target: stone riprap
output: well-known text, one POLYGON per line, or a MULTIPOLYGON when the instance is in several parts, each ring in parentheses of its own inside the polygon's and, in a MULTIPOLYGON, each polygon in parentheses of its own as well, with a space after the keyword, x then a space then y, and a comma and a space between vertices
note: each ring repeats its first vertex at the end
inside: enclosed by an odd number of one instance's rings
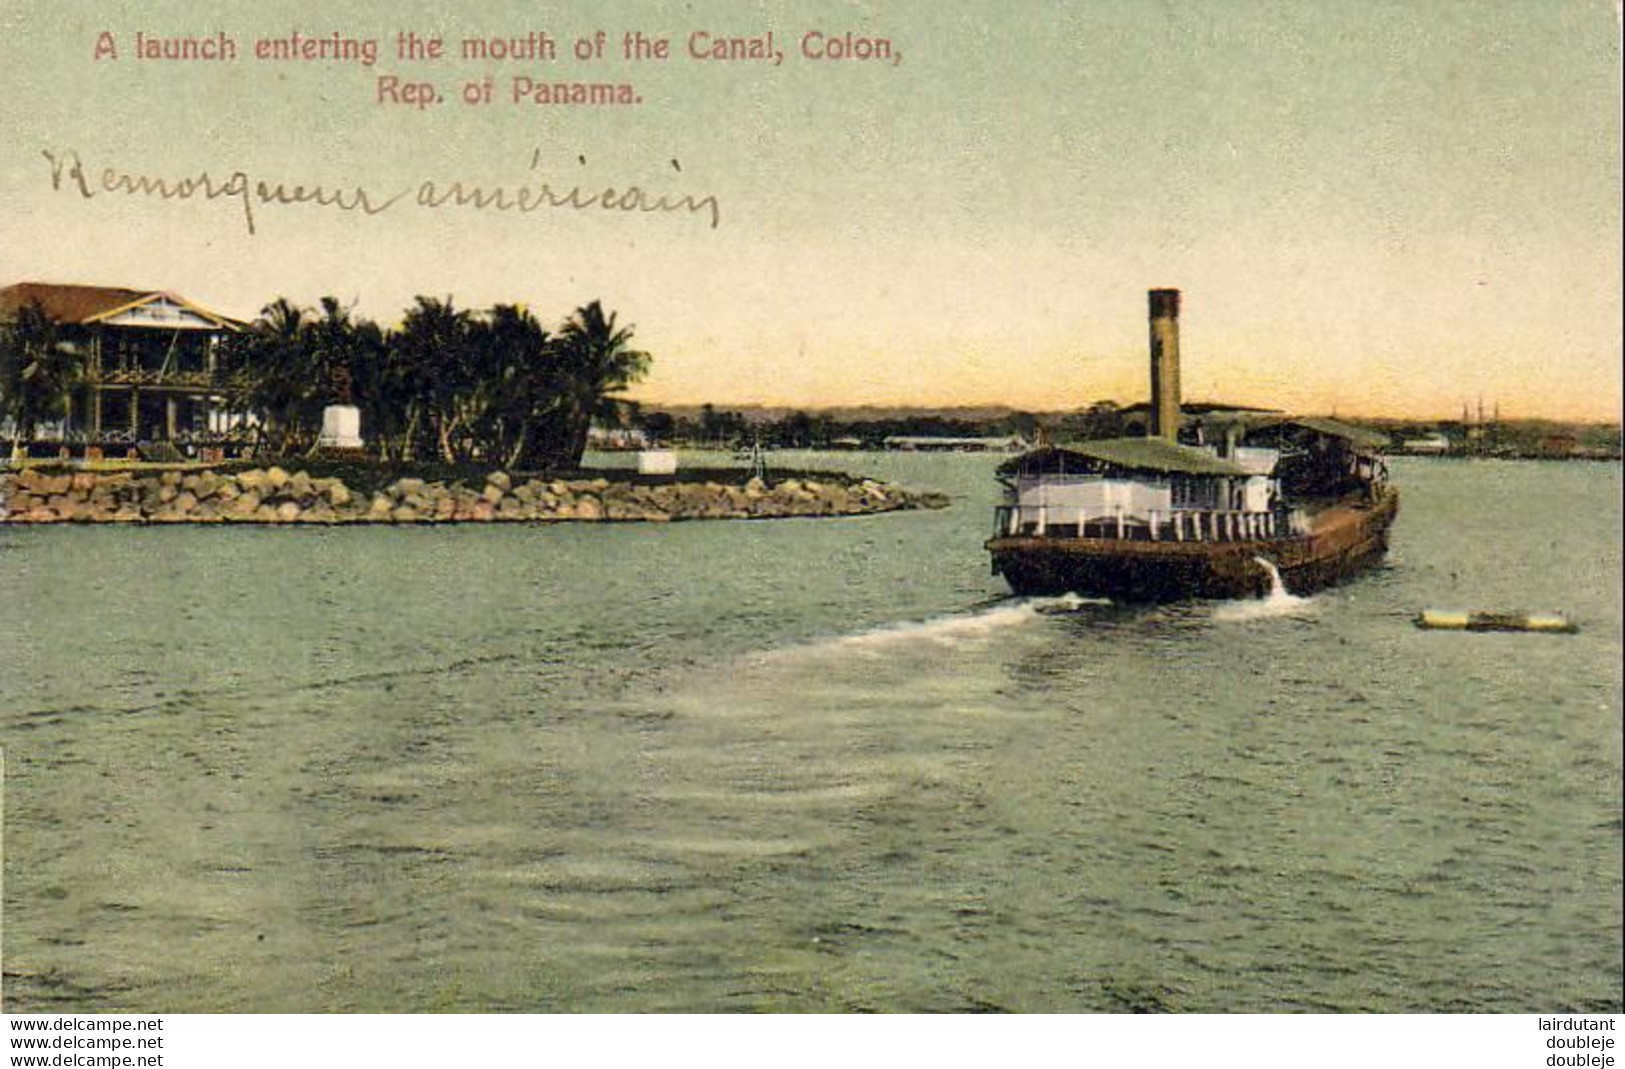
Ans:
POLYGON ((607 479, 516 479, 501 471, 489 473, 483 484, 400 478, 371 493, 356 491, 337 478, 314 478, 304 472, 273 467, 229 472, 202 470, 55 472, 32 468, 0 475, 0 521, 13 524, 70 523, 221 523, 304 524, 502 522, 636 522, 860 515, 907 509, 944 507, 943 495, 909 491, 871 480, 807 479, 751 480, 737 484, 710 481, 645 484, 607 479))

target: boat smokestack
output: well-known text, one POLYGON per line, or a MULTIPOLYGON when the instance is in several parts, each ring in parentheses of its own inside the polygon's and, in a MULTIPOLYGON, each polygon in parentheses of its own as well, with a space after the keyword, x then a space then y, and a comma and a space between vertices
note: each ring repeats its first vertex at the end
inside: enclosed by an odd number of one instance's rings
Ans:
POLYGON ((1178 317, 1181 291, 1175 289, 1156 289, 1149 291, 1151 412, 1150 435, 1177 442, 1181 418, 1181 397, 1178 317))

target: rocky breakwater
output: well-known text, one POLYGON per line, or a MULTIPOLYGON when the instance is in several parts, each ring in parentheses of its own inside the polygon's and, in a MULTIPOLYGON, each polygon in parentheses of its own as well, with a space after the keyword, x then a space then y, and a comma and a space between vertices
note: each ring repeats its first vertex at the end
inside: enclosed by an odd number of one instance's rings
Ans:
POLYGON ((339 478, 321 478, 275 467, 231 472, 187 470, 50 473, 36 468, 0 476, 0 520, 14 524, 75 523, 221 523, 310 524, 492 522, 642 522, 858 515, 947 505, 943 495, 908 491, 871 480, 785 478, 777 481, 644 483, 605 479, 515 479, 500 471, 489 474, 482 485, 402 477, 371 491, 354 490, 339 478))

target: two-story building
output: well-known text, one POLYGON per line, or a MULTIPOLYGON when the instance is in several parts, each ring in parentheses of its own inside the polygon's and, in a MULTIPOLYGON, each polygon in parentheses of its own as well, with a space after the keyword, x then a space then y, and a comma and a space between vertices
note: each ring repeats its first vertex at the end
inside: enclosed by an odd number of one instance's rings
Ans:
POLYGON ((241 386, 222 369, 218 350, 223 339, 241 330, 244 324, 168 292, 97 286, 27 282, 0 288, 0 329, 15 320, 22 309, 35 302, 58 327, 61 344, 84 358, 83 376, 70 395, 66 417, 48 433, 64 442, 99 449, 161 442, 186 444, 222 438, 242 418, 241 386))

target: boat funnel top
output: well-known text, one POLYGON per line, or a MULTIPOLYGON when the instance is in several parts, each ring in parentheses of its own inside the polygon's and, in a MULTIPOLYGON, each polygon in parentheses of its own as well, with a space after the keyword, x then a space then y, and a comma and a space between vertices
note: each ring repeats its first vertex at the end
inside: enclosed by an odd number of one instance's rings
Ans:
POLYGON ((1154 289, 1149 291, 1149 313, 1151 319, 1167 318, 1177 319, 1179 314, 1180 300, 1180 289, 1154 289))

